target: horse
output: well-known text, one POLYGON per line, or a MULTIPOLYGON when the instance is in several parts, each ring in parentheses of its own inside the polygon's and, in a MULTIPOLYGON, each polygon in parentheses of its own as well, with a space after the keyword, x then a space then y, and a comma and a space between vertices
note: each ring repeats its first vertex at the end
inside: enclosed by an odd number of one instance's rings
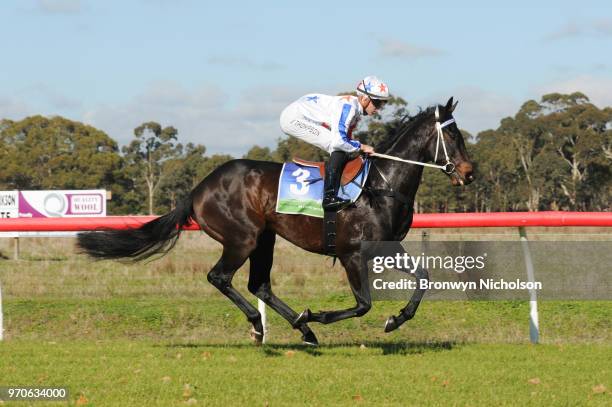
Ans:
MULTIPOLYGON (((308 309, 298 314, 272 292, 270 276, 276 235, 308 251, 325 255, 326 249, 323 234, 323 218, 275 213, 278 185, 282 164, 273 162, 238 159, 222 164, 202 180, 174 210, 139 227, 131 229, 83 232, 78 234, 77 245, 80 251, 98 259, 123 259, 139 261, 158 253, 168 253, 178 240, 183 226, 196 222, 202 230, 223 246, 221 257, 207 275, 207 280, 226 296, 241 310, 252 325, 251 334, 256 343, 261 343, 264 330, 259 312, 232 284, 233 275, 249 258, 250 262, 248 290, 284 318, 295 329, 301 331, 303 343, 316 346, 318 341, 308 322, 327 324, 353 317, 361 317, 370 310, 372 303, 368 281, 367 256, 360 249, 362 241, 394 241, 399 245, 409 231, 413 217, 413 205, 424 167, 371 156, 372 166, 362 194, 353 204, 337 213, 336 256, 345 270, 357 305, 347 309, 315 312, 308 309)), ((474 179, 472 165, 466 151, 464 139, 452 116, 456 106, 451 97, 445 105, 431 106, 397 125, 394 134, 377 147, 377 151, 401 159, 420 163, 433 162, 445 171, 453 185, 466 185, 474 179), (444 150, 444 157, 437 158, 440 141, 444 150)), ((406 306, 386 321, 384 331, 390 332, 414 317, 425 290, 416 289, 406 306)), ((419 268, 414 275, 419 279, 428 279, 427 271, 419 268)))

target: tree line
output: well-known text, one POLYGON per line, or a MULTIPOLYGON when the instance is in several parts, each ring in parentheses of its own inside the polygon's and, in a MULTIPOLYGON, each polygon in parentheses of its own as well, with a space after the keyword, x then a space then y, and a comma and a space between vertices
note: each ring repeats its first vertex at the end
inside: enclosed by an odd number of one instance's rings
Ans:
MULTIPOLYGON (((612 177, 610 166, 612 159, 612 106, 601 109, 591 103, 586 95, 578 93, 544 95, 539 102, 528 100, 513 117, 504 118, 498 127, 472 135, 464 131, 468 152, 475 165, 476 182, 466 187, 460 188, 451 187, 447 178, 441 171, 426 168, 415 204, 416 212, 464 212, 560 210, 607 211, 611 209, 612 177)), ((31 116, 19 121, 0 120, 0 190, 73 189, 103 188, 112 191, 112 199, 107 207, 110 214, 164 213, 170 209, 216 167, 235 157, 225 154, 207 155, 205 145, 179 142, 179 131, 171 126, 164 127, 153 121, 138 126, 130 143, 120 148, 116 141, 100 130, 88 125, 61 117, 31 116)), ((320 149, 290 137, 279 139, 275 149, 253 145, 243 158, 284 162, 295 156, 313 160, 324 160, 327 154, 320 149)), ((394 97, 389 104, 392 114, 367 118, 356 136, 361 141, 374 145, 391 136, 400 120, 408 113, 406 101, 394 97)))

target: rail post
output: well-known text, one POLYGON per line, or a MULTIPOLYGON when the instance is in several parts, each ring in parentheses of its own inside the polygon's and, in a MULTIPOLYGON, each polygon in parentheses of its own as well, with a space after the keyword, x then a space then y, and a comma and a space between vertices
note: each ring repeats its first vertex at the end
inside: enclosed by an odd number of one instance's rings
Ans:
POLYGON ((2 292, 1 281, 0 284, 0 341, 3 341, 3 318, 2 299, 2 292))
POLYGON ((267 336, 268 330, 266 314, 266 304, 260 299, 258 299, 258 309, 261 315, 261 320, 263 328, 263 336, 262 343, 265 344, 267 340, 267 336))
MULTIPOLYGON (((539 341, 539 324, 538 319, 537 296, 535 289, 531 288, 529 291, 530 297, 530 341, 536 345, 539 341)), ((531 284, 535 282, 534 270, 525 227, 521 226, 520 225, 519 230, 520 239, 525 261, 528 280, 531 284)))
POLYGON ((422 248, 425 250, 426 248, 427 250, 427 243, 429 240, 429 233, 425 230, 424 229, 421 233, 422 248))
POLYGON ((13 259, 15 260, 19 260, 20 244, 19 238, 18 236, 14 238, 14 250, 13 259))

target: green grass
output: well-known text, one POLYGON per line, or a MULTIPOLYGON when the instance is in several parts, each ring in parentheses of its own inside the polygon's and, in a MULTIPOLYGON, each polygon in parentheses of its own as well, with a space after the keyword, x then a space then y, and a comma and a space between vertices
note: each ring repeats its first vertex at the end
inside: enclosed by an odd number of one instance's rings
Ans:
MULTIPOLYGON (((398 302, 377 302, 366 316, 329 325, 310 324, 323 346, 314 349, 301 346, 299 334, 269 309, 269 344, 256 348, 248 338, 249 323, 233 305, 206 282, 205 274, 219 256, 219 246, 195 234, 185 235, 171 255, 152 263, 126 265, 110 262, 93 263, 72 253, 72 240, 27 239, 22 242, 22 261, 0 260, 0 279, 4 293, 5 341, 0 343, 0 385, 68 386, 71 392, 69 404, 103 405, 317 405, 611 405, 612 309, 607 301, 540 301, 541 345, 528 344, 528 303, 517 301, 496 302, 424 301, 415 318, 388 335, 383 332, 384 321, 405 304, 398 302)), ((354 304, 343 270, 320 257, 303 252, 281 241, 277 248, 272 280, 276 293, 295 309, 339 309, 354 304)), ((239 270, 234 285, 252 300, 246 289, 246 270, 239 270)), ((8 254, 11 248, 5 240, 0 252, 8 254)))
POLYGON ((561 345, 455 344, 451 342, 414 343, 402 341, 366 341, 365 346, 337 345, 311 349, 296 345, 266 345, 257 349, 246 343, 211 346, 208 341, 192 342, 117 341, 21 342, 0 345, 3 382, 69 386, 72 402, 83 396, 92 405, 184 405, 187 400, 198 405, 492 405, 610 405, 611 399, 609 394, 610 372, 610 346, 561 345))
MULTIPOLYGON (((67 341, 82 340, 137 339, 206 341, 213 344, 225 344, 244 340, 250 327, 242 313, 220 294, 214 293, 209 298, 191 299, 154 298, 70 299, 5 300, 5 335, 9 342, 21 340, 67 341)), ((312 324, 312 328, 324 344, 352 343, 359 344, 368 340, 403 340, 415 342, 448 341, 463 343, 508 343, 519 344, 528 342, 528 320, 529 308, 527 302, 491 302, 434 301, 423 303, 415 318, 393 333, 385 334, 383 328, 385 320, 405 304, 398 302, 375 302, 372 310, 362 318, 345 320, 331 325, 312 324)), ((539 303, 542 342, 550 344, 567 343, 601 344, 612 343, 610 302, 556 302, 548 301, 539 303)), ((354 304, 349 295, 332 295, 314 299, 303 300, 289 297, 287 303, 298 311, 311 306, 313 310, 346 308, 354 304)), ((298 344, 300 336, 285 320, 269 309, 270 339, 279 344, 298 344)))

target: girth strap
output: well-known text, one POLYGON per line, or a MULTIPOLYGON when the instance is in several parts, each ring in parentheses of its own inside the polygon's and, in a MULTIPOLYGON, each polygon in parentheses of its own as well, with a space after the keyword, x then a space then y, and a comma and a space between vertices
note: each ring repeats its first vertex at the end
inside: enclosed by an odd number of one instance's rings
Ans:
POLYGON ((336 257, 336 227, 337 211, 324 211, 323 239, 325 254, 331 256, 336 257))

